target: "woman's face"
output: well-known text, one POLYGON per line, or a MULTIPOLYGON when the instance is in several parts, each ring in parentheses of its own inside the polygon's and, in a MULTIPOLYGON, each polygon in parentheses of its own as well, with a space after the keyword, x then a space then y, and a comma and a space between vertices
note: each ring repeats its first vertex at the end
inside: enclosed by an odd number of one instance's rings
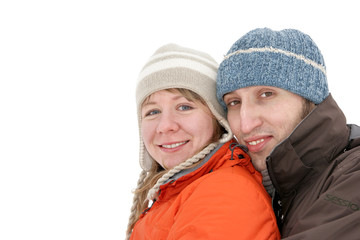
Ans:
POLYGON ((177 91, 172 91, 162 90, 152 94, 144 103, 141 110, 142 121, 141 124, 141 132, 146 149, 156 162, 166 169, 170 169, 190 158, 199 152, 212 141, 214 129, 213 119, 210 110, 206 108, 198 101, 190 101, 177 91))

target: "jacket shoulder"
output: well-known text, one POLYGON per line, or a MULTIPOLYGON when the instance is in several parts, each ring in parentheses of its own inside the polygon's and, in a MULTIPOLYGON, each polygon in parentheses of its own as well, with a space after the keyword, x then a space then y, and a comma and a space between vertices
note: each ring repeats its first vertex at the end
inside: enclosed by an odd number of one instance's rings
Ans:
POLYGON ((338 176, 340 176, 346 173, 360 170, 360 145, 356 147, 351 149, 347 151, 335 159, 335 164, 337 164, 336 168, 334 170, 333 175, 338 176))
MULTIPOLYGON (((244 204, 246 205, 251 204, 262 204, 262 206, 271 207, 270 201, 270 197, 264 188, 261 182, 261 174, 257 172, 252 173, 242 166, 235 165, 231 167, 222 168, 203 176, 188 187, 187 191, 191 194, 194 199, 203 197, 216 198, 224 204, 228 204, 240 206, 244 204)), ((262 211, 260 206, 259 213, 262 211)))
POLYGON ((181 194, 182 201, 178 212, 178 216, 174 228, 179 235, 189 237, 184 239, 196 239, 190 237, 197 232, 207 235, 211 234, 210 239, 279 239, 279 234, 271 204, 270 198, 261 184, 246 168, 239 166, 223 168, 205 175, 190 185, 181 194))

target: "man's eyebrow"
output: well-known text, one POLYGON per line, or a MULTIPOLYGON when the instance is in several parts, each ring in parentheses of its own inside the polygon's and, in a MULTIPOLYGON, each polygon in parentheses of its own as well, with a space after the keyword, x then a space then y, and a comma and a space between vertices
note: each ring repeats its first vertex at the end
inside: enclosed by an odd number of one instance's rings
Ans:
POLYGON ((228 93, 227 93, 222 97, 225 98, 225 97, 230 95, 230 96, 235 94, 231 92, 230 92, 228 93))

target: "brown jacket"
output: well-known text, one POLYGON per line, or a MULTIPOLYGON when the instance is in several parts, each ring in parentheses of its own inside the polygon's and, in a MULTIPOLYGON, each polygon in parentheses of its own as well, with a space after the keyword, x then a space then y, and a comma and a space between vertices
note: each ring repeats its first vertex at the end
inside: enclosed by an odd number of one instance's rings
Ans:
POLYGON ((273 208, 277 214, 281 207, 279 218, 282 223, 282 237, 288 239, 360 239, 360 128, 355 125, 346 125, 346 119, 331 95, 309 114, 297 127, 292 134, 275 148, 267 159, 267 164, 270 177, 276 190, 275 196, 273 200, 273 208))

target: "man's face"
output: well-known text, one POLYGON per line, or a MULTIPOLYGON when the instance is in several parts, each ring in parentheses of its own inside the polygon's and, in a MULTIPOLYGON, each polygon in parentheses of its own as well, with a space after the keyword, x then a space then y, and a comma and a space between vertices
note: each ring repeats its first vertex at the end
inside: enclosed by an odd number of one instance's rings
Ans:
POLYGON ((303 117, 304 102, 304 98, 285 90, 276 87, 260 86, 254 86, 236 90, 223 96, 228 109, 227 117, 231 128, 240 144, 246 145, 249 149, 249 154, 252 159, 254 167, 259 171, 266 170, 266 165, 265 161, 275 146, 288 137, 303 117))

